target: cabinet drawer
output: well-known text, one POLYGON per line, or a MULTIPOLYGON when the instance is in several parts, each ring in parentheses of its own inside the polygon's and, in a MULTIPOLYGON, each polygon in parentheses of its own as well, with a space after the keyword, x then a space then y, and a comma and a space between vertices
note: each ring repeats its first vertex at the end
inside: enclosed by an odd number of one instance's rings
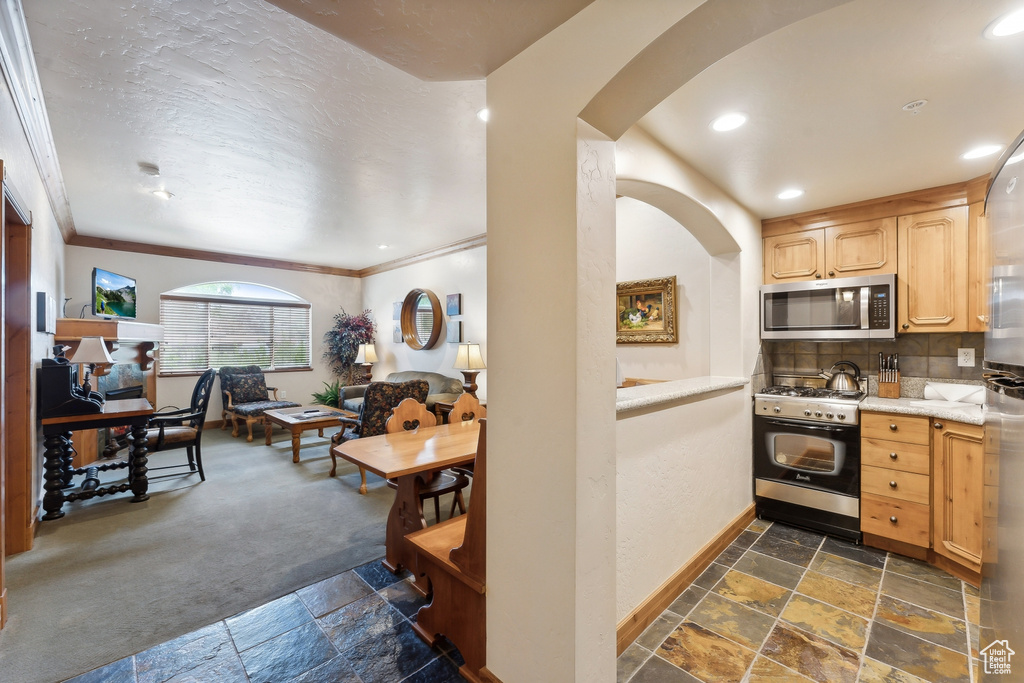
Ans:
POLYGON ((930 474, 930 448, 928 444, 919 444, 862 437, 861 446, 862 465, 888 468, 925 475, 930 474))
POLYGON ((862 492, 899 499, 905 501, 927 505, 930 501, 930 477, 925 474, 910 473, 894 469, 874 467, 863 467, 861 486, 862 492))
POLYGON ((861 492, 861 531, 926 548, 930 546, 930 506, 861 492))
POLYGON ((930 441, 930 419, 926 417, 888 414, 866 412, 861 414, 861 434, 863 438, 880 439, 928 445, 930 441))

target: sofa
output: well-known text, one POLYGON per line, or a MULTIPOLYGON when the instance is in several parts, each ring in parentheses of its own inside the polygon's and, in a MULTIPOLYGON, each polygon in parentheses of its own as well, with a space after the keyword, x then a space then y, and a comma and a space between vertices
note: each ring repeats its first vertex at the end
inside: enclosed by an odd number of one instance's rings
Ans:
MULTIPOLYGON (((420 379, 428 381, 429 389, 425 402, 429 411, 434 412, 436 402, 449 403, 454 402, 463 392, 463 384, 461 379, 454 378, 434 372, 422 371, 401 371, 389 373, 383 381, 397 383, 420 379)), ((358 413, 363 401, 363 397, 367 384, 361 384, 342 387, 339 401, 341 408, 358 413)))

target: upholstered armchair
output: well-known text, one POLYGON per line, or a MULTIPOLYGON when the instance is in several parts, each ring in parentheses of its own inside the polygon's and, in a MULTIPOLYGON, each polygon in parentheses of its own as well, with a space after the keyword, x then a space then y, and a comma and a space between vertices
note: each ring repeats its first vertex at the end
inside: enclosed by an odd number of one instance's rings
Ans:
POLYGON ((246 423, 248 433, 247 442, 253 442, 253 424, 263 423, 263 414, 267 410, 301 406, 298 403, 278 400, 276 387, 268 387, 263 371, 258 365, 239 366, 224 366, 219 370, 223 402, 222 429, 226 428, 229 419, 231 424, 233 437, 238 437, 238 424, 240 420, 246 423))

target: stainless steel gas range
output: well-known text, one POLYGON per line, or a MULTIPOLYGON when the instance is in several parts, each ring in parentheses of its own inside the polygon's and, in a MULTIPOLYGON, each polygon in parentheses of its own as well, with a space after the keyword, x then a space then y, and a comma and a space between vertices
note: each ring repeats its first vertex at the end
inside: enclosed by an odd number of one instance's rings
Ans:
POLYGON ((779 385, 767 388, 754 396, 753 460, 755 505, 758 517, 782 521, 857 541, 861 539, 859 513, 860 481, 860 447, 859 404, 866 394, 859 391, 834 391, 820 387, 779 385))

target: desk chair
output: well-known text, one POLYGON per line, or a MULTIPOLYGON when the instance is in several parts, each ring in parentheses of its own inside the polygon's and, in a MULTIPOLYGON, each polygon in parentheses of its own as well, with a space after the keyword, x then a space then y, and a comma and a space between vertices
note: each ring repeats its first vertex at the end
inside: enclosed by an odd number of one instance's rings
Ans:
MULTIPOLYGON (((384 435, 386 422, 392 411, 403 399, 412 398, 421 403, 425 402, 430 387, 426 380, 411 380, 399 383, 385 382, 372 382, 367 385, 358 418, 339 417, 344 429, 331 436, 332 446, 357 438, 384 435)), ((361 484, 359 490, 359 494, 365 494, 367 490, 365 469, 360 467, 361 484)), ((337 457, 331 447, 332 467, 328 476, 336 477, 337 457)))
MULTIPOLYGON (((425 483, 420 492, 421 502, 431 497, 434 501, 435 521, 441 522, 439 497, 448 493, 455 493, 448 518, 454 517, 456 506, 463 515, 466 511, 462 490, 470 483, 465 475, 446 470, 435 474, 431 480, 425 483)), ((409 398, 401 401, 394 409, 385 426, 386 433, 395 433, 403 431, 414 431, 419 428, 436 426, 436 415, 429 411, 424 403, 409 398)), ((397 482, 388 479, 388 486, 397 489, 397 482)))
POLYGON ((186 448, 188 463, 156 467, 149 467, 149 471, 189 466, 190 472, 199 472, 202 482, 205 478, 201 456, 201 439, 212 386, 216 371, 211 369, 203 373, 194 388, 190 408, 156 413, 151 417, 147 434, 147 449, 149 453, 160 452, 177 448, 186 448))

